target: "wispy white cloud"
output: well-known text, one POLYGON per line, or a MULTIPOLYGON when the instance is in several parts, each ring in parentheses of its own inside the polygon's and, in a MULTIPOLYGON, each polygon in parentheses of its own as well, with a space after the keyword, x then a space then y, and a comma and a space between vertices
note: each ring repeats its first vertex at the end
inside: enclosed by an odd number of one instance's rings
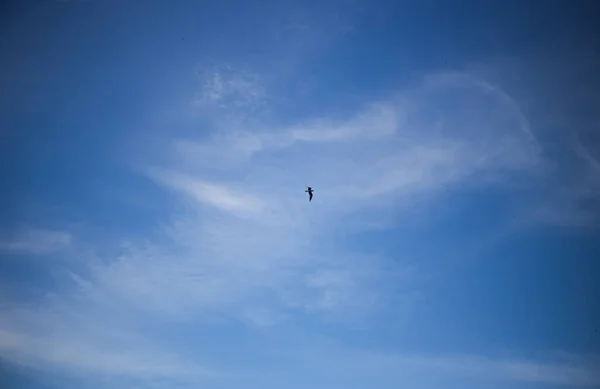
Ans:
POLYGON ((591 149, 598 151, 600 144, 600 140, 593 138, 597 138, 597 134, 584 133, 585 140, 581 139, 583 136, 576 136, 575 148, 576 154, 586 162, 591 170, 597 175, 600 175, 600 162, 597 158, 592 155, 591 149))
POLYGON ((434 355, 420 354, 385 353, 339 347, 329 342, 319 344, 315 349, 305 348, 301 351, 293 351, 286 354, 294 362, 312 370, 313 374, 340 375, 351 381, 357 379, 369 379, 381 384, 385 387, 391 383, 403 382, 408 385, 422 385, 427 378, 438 377, 442 383, 444 379, 459 378, 492 380, 503 383, 538 383, 538 384, 594 387, 600 384, 599 363, 598 357, 592 356, 585 358, 570 356, 559 358, 543 358, 533 359, 509 357, 493 358, 475 355, 439 354, 434 355), (335 367, 326 362, 336 360, 335 367))
POLYGON ((264 205, 257 197, 234 193, 225 186, 211 183, 177 172, 171 172, 153 168, 148 171, 149 176, 158 182, 170 188, 183 193, 192 197, 198 201, 221 209, 225 211, 236 213, 254 213, 259 212, 264 205))
POLYGON ((206 108, 214 108, 241 109, 253 111, 263 104, 267 96, 263 83, 260 82, 259 76, 249 71, 243 71, 235 69, 228 65, 222 65, 199 70, 198 75, 201 83, 201 87, 197 97, 194 101, 195 105, 206 108))
MULTIPOLYGON (((0 324, 0 350, 5 359, 33 367, 54 366, 118 375, 146 376, 151 373, 175 379, 206 371, 202 363, 191 363, 183 356, 175 356, 136 333, 145 333, 140 316, 156 322, 202 325, 213 320, 240 321, 256 328, 284 325, 292 318, 333 319, 345 328, 393 307, 395 316, 409 315, 414 306, 428 297, 420 291, 423 274, 410 261, 371 253, 359 255, 332 243, 335 235, 350 229, 340 217, 349 215, 360 221, 381 210, 390 213, 402 206, 420 207, 450 187, 495 184, 506 185, 508 173, 528 176, 540 167, 539 146, 518 106, 506 93, 488 83, 458 74, 444 74, 427 79, 410 90, 400 91, 388 100, 366 103, 355 115, 328 114, 278 126, 264 119, 243 127, 233 121, 221 121, 213 137, 199 139, 171 137, 172 155, 165 161, 151 160, 142 172, 160 187, 174 193, 177 206, 153 239, 140 240, 126 239, 110 248, 111 256, 83 260, 85 269, 73 277, 74 287, 44 303, 47 307, 3 312, 0 324), (309 204, 303 192, 304 184, 315 187, 315 199, 309 204), (46 331, 38 323, 51 323, 53 331, 46 331)), ((339 366, 358 371, 371 362, 371 369, 385 368, 389 375, 405 367, 480 376, 544 382, 596 380, 586 369, 453 357, 373 357, 363 354, 354 360, 345 357, 339 366)), ((267 100, 266 88, 250 75, 221 70, 207 74, 199 102, 205 107, 232 109, 248 113, 267 100)), ((61 238, 46 238, 42 247, 55 247, 61 238)), ((357 221, 354 231, 369 227, 357 221)))
MULTIPOLYGON (((325 277, 319 268, 331 261, 331 256, 322 254, 326 240, 341 215, 369 212, 386 206, 412 204, 442 193, 448 186, 481 182, 494 183, 503 172, 529 173, 538 166, 539 146, 522 113, 506 93, 488 83, 458 74, 444 74, 428 78, 422 85, 396 94, 388 101, 370 103, 348 118, 323 117, 290 124, 278 129, 265 122, 261 128, 230 128, 202 141, 189 138, 173 140, 174 154, 168 166, 148 168, 148 175, 163 186, 190 196, 201 204, 212 206, 216 212, 192 206, 186 216, 175 220, 168 228, 171 237, 186 254, 160 251, 145 252, 142 262, 156 264, 156 269, 132 275, 133 279, 147 277, 162 279, 171 274, 175 301, 207 301, 208 296, 235 305, 248 296, 270 290, 289 306, 335 310, 335 306, 372 292, 356 270, 357 261, 352 261, 325 277), (308 209, 301 188, 309 184, 315 188, 315 200, 308 209), (228 218, 230 214, 252 216, 243 220, 228 218), (306 297, 291 296, 289 290, 300 290, 306 297), (187 282, 188 273, 194 274, 192 283, 187 282), (204 287, 195 286, 202 278, 204 287), (299 302, 311 294, 310 301, 299 302)), ((128 261, 138 262, 137 254, 116 263, 110 273, 137 267, 127 265, 128 261)), ((371 267, 386 266, 384 260, 371 263, 371 267)), ((159 301, 165 297, 156 296, 147 300, 159 301)), ((134 294, 135 282, 127 288, 134 294)))
POLYGON ((568 156, 572 150, 573 159, 563 158, 562 165, 556 167, 555 177, 548 184, 552 186, 545 195, 541 204, 534 208, 534 216, 543 221, 552 225, 564 227, 585 227, 597 224, 600 219, 600 165, 592 153, 599 149, 600 144, 589 134, 585 134, 585 144, 579 136, 575 136, 564 143, 568 156))
POLYGON ((513 381, 532 382, 559 385, 594 386, 600 384, 600 376, 598 372, 598 361, 589 360, 582 364, 573 364, 561 362, 549 362, 521 359, 496 359, 484 357, 465 356, 433 357, 414 356, 399 359, 399 364, 441 372, 449 375, 468 376, 477 378, 498 379, 513 381))
POLYGON ((71 243, 71 236, 68 232, 45 229, 27 228, 21 228, 5 235, 5 236, 0 242, 0 251, 16 253, 37 254, 45 254, 58 251, 67 248, 71 243))
POLYGON ((485 82, 466 75, 445 73, 436 77, 427 78, 421 86, 400 93, 389 101, 369 104, 348 119, 320 118, 265 131, 270 125, 263 123, 260 128, 249 127, 231 128, 208 141, 196 142, 190 139, 174 140, 179 159, 189 163, 180 166, 191 170, 196 166, 204 168, 204 172, 196 170, 198 174, 206 174, 221 163, 227 166, 229 174, 247 175, 244 184, 250 190, 259 187, 274 197, 300 179, 303 185, 310 181, 324 201, 332 196, 343 197, 370 198, 392 193, 400 198, 406 198, 422 190, 430 193, 475 175, 485 183, 511 171, 533 172, 540 163, 540 148, 521 111, 505 92, 485 82))
POLYGON ((23 334, 2 330, 0 334, 0 349, 5 360, 26 367, 30 367, 45 370, 57 369, 75 371, 79 374, 86 373, 117 376, 129 376, 144 380, 151 380, 157 377, 173 378, 179 380, 185 377, 198 379, 203 376, 211 376, 213 373, 205 368, 181 359, 167 355, 158 355, 143 349, 126 350, 122 348, 113 349, 99 344, 89 345, 87 339, 84 341, 72 340, 68 335, 61 338, 55 335, 51 337, 45 336, 34 337, 29 334, 23 334))
POLYGON ((280 141, 271 142, 271 145, 280 147, 289 146, 295 142, 332 142, 364 140, 381 140, 394 134, 401 123, 401 114, 393 104, 387 103, 375 103, 370 105, 357 115, 354 115, 351 119, 337 123, 333 120, 322 119, 299 125, 293 126, 285 131, 280 141))
POLYGON ((528 225, 541 224, 557 226, 565 228, 597 226, 600 212, 600 194, 593 167, 599 145, 597 137, 598 115, 592 106, 597 99, 598 81, 594 69, 598 61, 598 56, 574 52, 567 54, 559 50, 551 53, 530 56, 502 57, 472 67, 473 73, 481 75, 483 79, 493 80, 502 85, 502 89, 497 89, 515 102, 527 124, 523 127, 540 139, 539 154, 543 169, 539 169, 535 189, 537 193, 527 199, 528 212, 525 218, 528 225))
MULTIPOLYGON (((349 334, 361 325, 376 333, 382 317, 400 323, 429 299, 426 271, 417 253, 398 251, 390 258, 378 239, 360 242, 363 253, 356 253, 356 233, 376 227, 381 229, 409 225, 451 189, 466 191, 479 186, 539 185, 549 167, 529 119, 519 103, 504 88, 470 72, 439 72, 415 81, 413 85, 344 109, 328 105, 314 108, 315 113, 290 119, 279 113, 295 104, 293 85, 319 86, 314 77, 297 66, 307 54, 314 53, 352 28, 344 16, 362 7, 351 1, 343 12, 323 4, 318 18, 289 8, 269 18, 276 30, 274 48, 261 42, 263 68, 233 64, 201 67, 197 73, 198 91, 184 108, 165 100, 162 113, 141 120, 150 128, 169 128, 159 134, 143 131, 144 140, 128 154, 141 164, 140 173, 172 196, 164 204, 165 218, 143 239, 137 230, 112 242, 60 231, 25 228, 0 241, 0 251, 44 255, 60 253, 73 259, 52 269, 55 275, 68 266, 67 276, 55 282, 42 297, 16 291, 0 296, 0 359, 19 366, 80 378, 111 377, 116 383, 99 387, 128 387, 123 379, 142 385, 172 388, 180 383, 190 387, 267 387, 315 387, 315 382, 348 388, 359 386, 425 388, 430 377, 441 377, 442 388, 448 378, 465 377, 505 384, 529 382, 551 385, 600 386, 598 359, 542 359, 494 358, 478 355, 386 353, 320 343, 321 327, 334 322, 336 332, 349 334), (159 138, 160 153, 148 152, 148 138, 159 138), (315 198, 309 204, 304 185, 315 188, 315 198), (290 347, 280 339, 299 334, 290 347), (164 123, 174 111, 176 115, 194 112, 164 123)), ((583 144, 578 153, 587 164, 586 183, 573 188, 565 183, 551 195, 558 205, 574 204, 598 195, 597 159, 583 144)), ((566 210, 564 217, 548 207, 540 207, 539 218, 581 221, 580 207, 553 207, 566 210)), ((306 89, 303 98, 319 100, 318 94, 306 89)))
POLYGON ((203 140, 173 138, 172 157, 167 164, 150 163, 144 173, 161 186, 193 200, 185 202, 185 213, 175 212, 163 230, 166 234, 161 241, 129 242, 118 256, 93 265, 85 291, 88 296, 115 296, 141 312, 184 320, 212 317, 236 318, 256 326, 283 323, 292 315, 313 315, 349 321, 382 310, 392 300, 408 312, 425 297, 418 290, 419 271, 396 257, 394 261, 378 255, 357 256, 327 243, 334 233, 341 228, 339 216, 360 214, 360 219, 368 217, 369 213, 402 205, 422 205, 422 201, 441 195, 448 186, 475 184, 475 177, 492 184, 497 174, 517 171, 525 174, 537 167, 538 145, 527 130, 526 121, 503 92, 491 93, 489 84, 480 87, 468 77, 444 75, 443 82, 431 77, 420 87, 398 93, 388 101, 369 103, 348 118, 327 116, 290 124, 278 129, 265 122, 261 128, 230 128, 203 140), (436 99, 441 95, 454 97, 453 101, 477 102, 477 111, 471 105, 443 106, 436 99), (315 200, 309 204, 302 191, 305 183, 315 187, 315 200), (433 119, 430 114, 431 106, 438 107, 433 119))
POLYGON ((587 386, 594 386, 600 384, 600 377, 597 373, 597 364, 572 365, 561 363, 550 363, 541 361, 501 359, 494 359, 482 357, 464 356, 453 356, 449 357, 410 357, 399 361, 400 363, 442 372, 450 375, 469 376, 479 378, 488 378, 515 381, 534 382, 548 384, 587 386))
POLYGON ((3 309, 0 318, 0 358, 12 364, 37 370, 79 376, 134 379, 140 382, 149 382, 155 379, 167 379, 177 382, 198 382, 202 379, 216 376, 216 372, 196 362, 185 359, 157 343, 156 339, 149 339, 140 331, 141 327, 135 316, 126 312, 127 306, 115 299, 109 305, 85 295, 77 294, 71 297, 56 294, 47 296, 37 304, 25 303, 3 309))

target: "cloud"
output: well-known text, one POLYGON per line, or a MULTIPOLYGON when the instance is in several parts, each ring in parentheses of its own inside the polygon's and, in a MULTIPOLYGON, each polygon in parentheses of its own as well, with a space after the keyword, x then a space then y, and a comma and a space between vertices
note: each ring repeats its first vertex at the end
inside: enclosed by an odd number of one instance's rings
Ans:
POLYGON ((14 231, 7 237, 0 241, 0 251, 12 253, 19 253, 39 255, 59 251, 68 247, 71 243, 71 236, 68 232, 44 229, 26 228, 22 228, 14 231))
POLYGON ((595 365, 574 365, 559 363, 549 363, 527 360, 493 359, 481 357, 465 356, 451 357, 410 357, 400 361, 401 364, 440 371, 447 374, 480 378, 502 379, 506 380, 561 385, 594 386, 600 384, 600 375, 597 374, 595 365))
POLYGON ((499 379, 514 381, 530 382, 559 385, 594 386, 600 384, 600 376, 597 372, 598 363, 592 360, 582 364, 557 363, 527 360, 493 359, 481 357, 465 356, 456 356, 452 357, 410 357, 399 362, 403 364, 428 368, 453 375, 469 376, 478 378, 499 379))
POLYGON ((579 50, 566 52, 559 50, 548 53, 539 53, 533 56, 503 57, 493 59, 472 67, 473 73, 502 86, 502 92, 521 106, 520 111, 527 120, 529 131, 539 139, 539 160, 541 164, 536 175, 535 185, 529 184, 532 190, 528 193, 526 216, 528 226, 542 225, 566 228, 588 228, 597 226, 600 207, 597 175, 593 169, 599 148, 597 137, 598 113, 593 107, 598 98, 598 78, 593 70, 598 62, 598 57, 579 50))
POLYGON ((492 380, 498 382, 529 383, 589 387, 594 387, 600 384, 599 361, 597 357, 584 358, 565 355, 561 358, 530 359, 522 358, 495 358, 473 355, 465 355, 439 354, 435 355, 419 354, 383 353, 357 349, 351 349, 331 343, 322 344, 314 348, 306 347, 299 351, 292 351, 287 354, 290 360, 312 370, 314 375, 321 374, 344 377, 351 382, 357 379, 368 379, 385 387, 391 382, 415 385, 421 385, 429 379, 436 377, 447 383, 447 379, 458 378, 492 380), (335 366, 326 363, 333 360, 337 361, 335 366))
POLYGON ((266 91, 258 76, 248 71, 239 70, 227 65, 217 65, 198 70, 198 74, 201 84, 200 91, 194 101, 195 105, 202 108, 241 109, 252 111, 256 110, 265 103, 266 96, 266 91))
POLYGON ((259 212, 264 205, 259 198, 233 193, 230 189, 222 185, 218 185, 194 178, 190 176, 176 172, 163 171, 159 169, 149 169, 148 175, 160 183, 170 188, 183 193, 192 197, 198 201, 221 209, 225 211, 236 213, 254 213, 259 212))
MULTIPOLYGON (((364 254, 337 242, 345 234, 371 228, 367 221, 383 214, 388 218, 400 209, 417 212, 452 187, 466 190, 483 185, 503 186, 535 175, 541 167, 539 145, 518 105, 502 90, 470 76, 443 73, 429 78, 386 99, 366 101, 353 112, 326 112, 319 116, 284 123, 262 119, 240 125, 211 111, 214 107, 249 115, 268 98, 257 79, 228 70, 209 73, 199 98, 209 121, 214 120, 216 130, 207 137, 198 138, 169 135, 168 158, 150 158, 141 171, 161 189, 173 194, 164 223, 147 239, 124 238, 101 250, 92 242, 85 252, 110 252, 106 255, 80 258, 83 264, 71 277, 73 285, 22 311, 3 310, 0 328, 2 357, 18 364, 48 369, 55 367, 142 378, 151 373, 172 379, 189 378, 189 372, 210 372, 202 363, 191 363, 197 355, 174 356, 161 341, 174 335, 157 335, 139 322, 143 320, 162 325, 196 326, 196 332, 212 323, 244 323, 254 328, 286 327, 295 321, 333 320, 343 329, 375 320, 393 307, 395 317, 408 317, 418 304, 429 297, 423 290, 424 276, 415 259, 398 254, 393 258, 365 249, 364 254), (315 188, 315 198, 310 204, 305 196, 304 184, 315 188), (36 323, 50 323, 51 332, 36 323)), ((453 357, 376 357, 372 367, 389 366, 388 375, 404 367, 482 376, 557 382, 564 376, 585 381, 585 372, 549 366, 453 357)), ((344 368, 358 371, 373 358, 362 354, 356 361, 342 358, 344 368)), ((37 252, 48 252, 52 244, 45 243, 37 252)), ((393 224, 413 223, 405 218, 393 224)), ((44 242, 62 241, 55 237, 44 242)))
MULTIPOLYGON (((143 118, 143 141, 128 151, 132 159, 146 157, 139 171, 166 194, 161 222, 147 228, 145 238, 135 229, 113 241, 91 237, 84 242, 67 232, 24 228, 0 243, 1 251, 46 255, 58 252, 73 259, 53 266, 53 283, 42 297, 12 289, 0 303, 0 359, 16 365, 58 374, 93 381, 105 376, 115 380, 113 387, 132 387, 123 380, 172 388, 178 383, 195 387, 269 387, 261 383, 287 387, 341 386, 418 387, 432 377, 442 377, 443 388, 448 378, 465 377, 495 382, 509 381, 592 386, 600 383, 598 361, 492 358, 479 355, 385 353, 321 344, 308 348, 330 328, 349 343, 370 342, 353 331, 361 325, 379 337, 378 328, 413 317, 414 311, 430 299, 426 270, 419 252, 383 247, 382 236, 358 236, 366 230, 409 226, 428 218, 424 216, 452 190, 467 194, 473 189, 544 189, 549 175, 547 160, 527 113, 506 89, 470 72, 437 72, 395 91, 342 107, 325 103, 317 88, 304 91, 311 115, 302 115, 302 101, 294 99, 295 85, 317 86, 316 78, 325 63, 308 63, 305 58, 347 31, 349 23, 329 5, 320 6, 318 20, 285 6, 286 11, 270 13, 269 22, 280 28, 277 54, 258 44, 269 64, 255 69, 238 63, 202 67, 197 73, 198 91, 185 107, 167 107, 162 114, 143 118), (159 153, 148 152, 148 138, 160 138, 159 153), (170 114, 190 110, 195 114, 165 122, 170 114), (309 204, 304 185, 315 188, 315 198, 309 204), (146 128, 166 127, 159 135, 146 128), (280 339, 300 335, 287 343, 280 339)), ((552 191, 557 205, 574 204, 598 195, 590 183, 572 188, 561 180, 563 191, 552 191)), ((593 183, 597 159, 584 141, 579 154, 590 168, 584 175, 593 183)), ((119 231, 154 219, 146 218, 123 221, 119 231)), ((428 234, 422 245, 433 245, 435 238, 428 234)), ((573 219, 573 210, 567 208, 565 219, 573 219)))
POLYGON ((86 287, 79 291, 90 299, 108 295, 145 314, 182 321, 229 319, 247 322, 254 326, 284 324, 290 317, 301 316, 332 319, 347 324, 374 317, 392 303, 407 315, 426 297, 418 290, 423 277, 408 258, 395 258, 369 253, 359 255, 330 243, 339 232, 372 228, 364 221, 393 213, 398 207, 418 209, 450 187, 505 184, 516 172, 526 177, 538 168, 539 147, 517 105, 503 92, 466 76, 446 75, 426 79, 422 84, 395 94, 390 99, 367 103, 347 117, 339 113, 289 123, 280 127, 266 121, 257 127, 222 129, 203 139, 172 137, 170 155, 163 164, 151 159, 142 172, 157 184, 175 195, 171 217, 158 231, 160 239, 141 241, 126 239, 113 256, 95 262, 86 276, 86 287), (302 191, 307 183, 315 188, 315 200, 309 204, 302 191))
POLYGON ((0 359, 15 365, 49 373, 58 373, 69 376, 103 377, 113 379, 126 378, 144 382, 150 382, 156 379, 168 379, 175 382, 198 382, 202 379, 215 376, 216 372, 197 363, 182 358, 177 354, 164 349, 156 339, 147 339, 133 315, 124 312, 125 306, 117 300, 112 300, 110 306, 84 295, 76 294, 71 297, 56 294, 47 296, 35 304, 25 303, 4 307, 0 316, 0 359))
POLYGON ((180 165, 174 169, 195 169, 197 174, 214 174, 220 166, 226 166, 226 175, 248 175, 243 184, 250 191, 259 187, 273 196, 280 196, 283 188, 298 184, 298 178, 304 186, 309 180, 323 202, 332 196, 359 199, 372 198, 392 194, 398 199, 405 199, 418 193, 432 193, 468 179, 472 182, 491 182, 502 177, 505 185, 509 173, 534 173, 540 166, 540 147, 518 105, 501 89, 468 75, 445 73, 427 78, 420 86, 398 93, 387 101, 368 103, 348 118, 325 117, 304 121, 279 128, 262 122, 258 127, 246 126, 220 131, 211 139, 200 142, 188 138, 173 140, 180 165))
POLYGON ((400 114, 391 103, 373 103, 367 107, 357 115, 348 120, 337 123, 333 120, 322 119, 299 125, 294 126, 284 131, 284 135, 267 143, 267 145, 278 147, 284 147, 292 145, 295 142, 340 142, 362 140, 373 140, 384 139, 394 133, 400 123, 400 114))
POLYGON ((157 355, 140 350, 128 351, 121 349, 111 350, 99 345, 90 346, 85 342, 69 340, 66 336, 61 339, 56 336, 35 338, 27 334, 21 334, 14 332, 0 331, 0 347, 4 359, 19 365, 44 370, 55 368, 75 371, 79 374, 86 373, 117 376, 132 376, 138 378, 151 380, 156 377, 167 377, 179 379, 188 376, 192 377, 212 374, 207 370, 197 365, 166 355, 157 355))
POLYGON ((555 164, 553 171, 554 175, 547 185, 552 186, 544 196, 540 205, 534 208, 534 216, 540 220, 551 225, 569 228, 595 226, 600 219, 600 165, 594 154, 598 150, 600 145, 594 135, 588 132, 582 132, 568 138, 563 143, 563 152, 567 155, 561 158, 561 164, 555 164))
MULTIPOLYGON (((202 140, 173 137, 170 162, 145 169, 148 176, 163 187, 188 196, 196 201, 187 205, 185 215, 178 215, 167 228, 174 247, 137 250, 131 257, 123 256, 104 277, 124 272, 141 283, 131 282, 126 291, 139 298, 146 293, 152 294, 150 285, 168 278, 174 300, 182 304, 202 305, 210 299, 232 306, 266 295, 278 302, 281 310, 302 307, 310 312, 334 310, 361 295, 370 302, 360 306, 374 306, 379 294, 369 288, 376 282, 360 277, 360 260, 352 260, 328 267, 335 256, 349 253, 332 251, 323 255, 328 241, 344 216, 360 215, 363 219, 382 209, 420 205, 454 186, 505 185, 517 173, 527 178, 539 168, 539 146, 517 104, 501 89, 468 75, 443 73, 426 79, 415 87, 396 93, 386 101, 366 102, 361 109, 347 117, 331 114, 278 127, 266 121, 257 127, 233 127, 221 130, 202 140), (308 202, 299 199, 305 184, 315 187, 315 201, 307 207, 308 202), (126 269, 137 269, 128 262, 154 264, 141 273, 132 274, 126 269), (196 285, 199 279, 205 280, 202 287, 196 285)), ((388 266, 389 259, 379 258, 369 264, 375 268, 388 266)), ((156 302, 165 299, 164 295, 146 298, 156 302)))

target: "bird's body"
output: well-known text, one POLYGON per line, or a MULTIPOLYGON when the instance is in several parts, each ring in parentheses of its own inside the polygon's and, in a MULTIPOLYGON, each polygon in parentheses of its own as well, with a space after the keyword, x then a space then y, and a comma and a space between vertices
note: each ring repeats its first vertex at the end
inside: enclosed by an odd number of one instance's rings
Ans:
POLYGON ((304 192, 308 192, 309 196, 309 202, 312 201, 313 193, 313 191, 311 187, 307 187, 307 190, 304 192))

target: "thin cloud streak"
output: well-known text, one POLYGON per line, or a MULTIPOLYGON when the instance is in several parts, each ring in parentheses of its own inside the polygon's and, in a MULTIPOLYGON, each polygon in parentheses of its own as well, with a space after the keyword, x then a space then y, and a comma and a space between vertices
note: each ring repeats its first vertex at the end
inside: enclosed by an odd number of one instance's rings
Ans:
POLYGON ((168 187, 191 196, 198 201, 221 209, 233 213, 255 213, 260 212, 264 205, 257 197, 238 194, 224 186, 211 183, 174 171, 165 171, 160 169, 152 168, 148 170, 148 175, 158 182, 168 187))
POLYGON ((393 380, 404 382, 428 376, 455 378, 459 377, 500 381, 587 387, 594 387, 600 384, 600 360, 596 355, 588 358, 575 357, 567 354, 559 358, 544 359, 508 358, 492 358, 474 355, 443 355, 410 354, 394 353, 381 353, 363 350, 358 350, 329 344, 313 349, 307 348, 302 351, 295 351, 287 354, 291 361, 303 365, 308 369, 315 369, 315 373, 322 370, 327 361, 335 360, 338 367, 321 373, 335 375, 350 375, 350 378, 369 377, 376 380, 386 376, 386 382, 393 380))
POLYGON ((0 242, 0 251, 12 253, 32 254, 37 255, 46 254, 59 251, 65 249, 71 244, 72 238, 68 232, 45 229, 28 228, 25 228, 14 231, 0 242))
POLYGON ((56 294, 45 297, 39 305, 29 304, 3 310, 0 320, 0 358, 9 363, 46 372, 59 372, 72 376, 91 374, 115 378, 126 377, 142 381, 150 381, 156 378, 170 379, 175 381, 198 382, 203 379, 216 376, 216 372, 193 361, 187 360, 171 352, 161 349, 160 343, 145 337, 131 314, 126 313, 124 304, 115 299, 109 304, 82 294, 75 294, 71 297, 56 294))

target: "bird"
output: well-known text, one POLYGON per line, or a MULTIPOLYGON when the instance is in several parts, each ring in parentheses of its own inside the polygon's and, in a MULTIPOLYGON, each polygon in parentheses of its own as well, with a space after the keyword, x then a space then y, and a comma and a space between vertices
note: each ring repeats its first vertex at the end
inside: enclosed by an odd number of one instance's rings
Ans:
POLYGON ((304 192, 308 192, 309 196, 309 203, 312 199, 313 195, 313 191, 311 187, 309 186, 307 186, 307 190, 304 192))

